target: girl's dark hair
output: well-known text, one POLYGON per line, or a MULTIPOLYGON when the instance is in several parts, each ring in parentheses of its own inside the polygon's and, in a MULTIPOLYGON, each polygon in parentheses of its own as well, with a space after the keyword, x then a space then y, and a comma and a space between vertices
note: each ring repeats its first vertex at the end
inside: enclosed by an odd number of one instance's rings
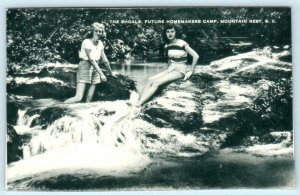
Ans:
POLYGON ((163 38, 165 42, 169 42, 169 40, 166 35, 167 30, 170 29, 174 28, 175 32, 175 37, 178 38, 180 37, 180 32, 179 27, 175 24, 167 24, 164 26, 163 33, 163 38))

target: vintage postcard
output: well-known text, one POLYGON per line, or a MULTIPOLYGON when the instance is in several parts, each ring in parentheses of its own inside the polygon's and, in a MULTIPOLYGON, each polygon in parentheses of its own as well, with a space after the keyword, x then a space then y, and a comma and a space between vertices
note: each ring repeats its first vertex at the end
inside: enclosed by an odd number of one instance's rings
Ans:
POLYGON ((7 88, 6 191, 101 191, 240 189, 295 189, 295 170, 293 124, 291 13, 290 7, 140 7, 128 8, 7 8, 7 88))

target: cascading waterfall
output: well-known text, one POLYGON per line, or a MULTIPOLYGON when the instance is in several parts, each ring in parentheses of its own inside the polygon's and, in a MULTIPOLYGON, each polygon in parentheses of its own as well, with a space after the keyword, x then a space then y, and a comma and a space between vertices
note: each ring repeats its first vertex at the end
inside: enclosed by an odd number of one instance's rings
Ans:
POLYGON ((16 130, 18 134, 23 135, 23 134, 32 133, 32 130, 35 128, 31 128, 31 127, 33 120, 39 117, 39 114, 35 114, 32 116, 30 116, 26 115, 27 111, 28 110, 18 110, 18 118, 17 123, 15 127, 15 131, 16 130))
MULTIPOLYGON (((114 107, 110 102, 83 104, 65 105, 72 112, 56 120, 45 129, 35 130, 30 140, 23 148, 23 152, 24 160, 16 163, 11 170, 16 173, 10 175, 18 176, 23 176, 27 173, 48 171, 51 170, 67 170, 71 167, 75 170, 84 168, 98 170, 103 174, 120 174, 127 170, 130 172, 137 170, 147 165, 150 161, 146 155, 142 153, 137 136, 134 132, 134 124, 128 120, 123 122, 123 124, 114 126, 112 130, 112 124, 125 114, 128 109, 123 100, 119 102, 114 102, 114 107), (113 107, 113 114, 106 115, 107 107, 113 107), (24 164, 27 164, 27 169, 24 169, 24 164)), ((25 111, 19 111, 18 126, 25 125, 30 129, 31 121, 41 116, 37 114, 32 116, 28 116, 25 111)), ((36 127, 32 127, 34 130, 36 127)))

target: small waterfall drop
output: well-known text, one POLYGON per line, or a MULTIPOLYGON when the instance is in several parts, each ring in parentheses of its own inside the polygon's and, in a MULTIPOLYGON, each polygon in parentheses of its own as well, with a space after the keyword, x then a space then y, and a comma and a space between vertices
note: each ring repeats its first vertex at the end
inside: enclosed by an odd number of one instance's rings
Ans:
POLYGON ((31 127, 33 120, 39 117, 40 116, 39 114, 35 114, 31 116, 27 115, 27 110, 18 110, 18 116, 17 123, 15 127, 16 132, 20 135, 29 134, 31 134, 33 132, 34 128, 31 127))
MULTIPOLYGON (((14 163, 9 171, 15 172, 11 176, 16 177, 53 170, 60 170, 60 172, 82 170, 92 170, 97 173, 102 174, 122 174, 125 172, 133 172, 141 169, 147 165, 150 161, 146 154, 142 153, 136 133, 134 133, 134 124, 128 120, 123 123, 119 128, 112 129, 113 123, 126 114, 128 107, 123 100, 114 102, 107 102, 84 104, 62 105, 71 111, 56 120, 44 129, 40 129, 36 132, 35 127, 28 128, 35 131, 30 141, 23 146, 24 155, 24 159, 18 162, 14 163)), ((25 111, 20 111, 19 116, 18 125, 23 124, 27 125, 31 117, 27 115, 25 111)))

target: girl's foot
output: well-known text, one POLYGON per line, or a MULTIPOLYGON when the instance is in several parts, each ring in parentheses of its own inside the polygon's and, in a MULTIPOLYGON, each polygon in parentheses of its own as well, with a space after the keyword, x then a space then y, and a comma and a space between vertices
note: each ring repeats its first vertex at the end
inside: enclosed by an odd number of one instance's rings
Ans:
POLYGON ((134 106, 137 105, 140 97, 139 93, 135 92, 137 91, 132 91, 130 95, 129 102, 128 101, 129 104, 134 106))
POLYGON ((130 108, 129 115, 130 118, 134 118, 134 117, 138 116, 138 115, 141 111, 142 107, 140 106, 134 105, 136 106, 133 106, 130 108))

